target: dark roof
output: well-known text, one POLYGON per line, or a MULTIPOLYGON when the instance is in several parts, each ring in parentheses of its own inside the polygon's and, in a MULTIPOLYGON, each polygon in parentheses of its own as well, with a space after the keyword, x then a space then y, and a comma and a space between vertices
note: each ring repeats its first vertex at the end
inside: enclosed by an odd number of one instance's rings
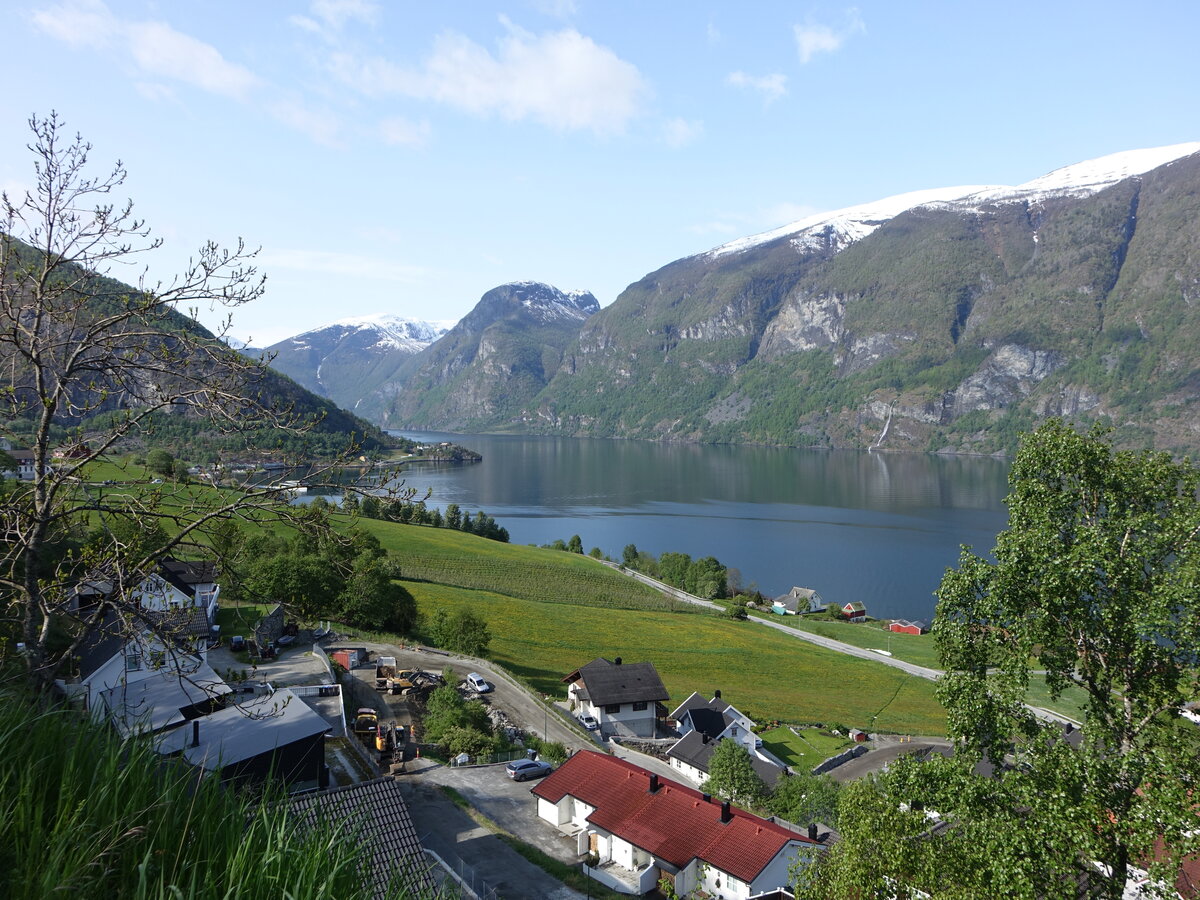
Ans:
POLYGON ((100 624, 85 635, 77 649, 79 675, 81 679, 87 679, 122 650, 127 631, 121 618, 116 612, 110 609, 106 613, 100 624))
MULTIPOLYGON (((706 773, 709 769, 709 762, 718 742, 713 740, 705 741, 702 732, 692 731, 685 735, 667 751, 667 757, 677 759, 706 773)), ((785 770, 750 753, 751 766, 769 788, 773 788, 785 770)))
POLYGON ((164 610, 143 610, 142 615, 163 633, 169 635, 177 640, 186 637, 203 637, 209 635, 210 631, 207 609, 199 607, 190 606, 172 608, 164 610))
POLYGON ((393 896, 400 885, 407 887, 411 893, 432 896, 436 888, 414 824, 403 796, 400 784, 389 776, 367 782, 301 796, 290 802, 291 812, 303 828, 310 828, 325 820, 341 823, 340 831, 353 830, 357 841, 370 844, 370 871, 360 873, 375 886, 376 897, 393 896))
POLYGON ((721 804, 707 800, 700 792, 669 779, 660 778, 658 791, 649 793, 651 773, 631 763, 593 751, 579 751, 531 790, 534 795, 556 804, 568 794, 595 808, 586 820, 670 864, 682 868, 696 858, 743 881, 752 882, 790 842, 811 843, 805 835, 797 834, 735 807, 730 808, 730 821, 721 823, 721 804))
POLYGON ((616 664, 604 658, 599 658, 581 667, 564 678, 564 683, 582 679, 591 702, 598 706, 634 702, 651 702, 668 700, 669 696, 653 664, 649 663, 616 664))
POLYGON ((717 739, 733 720, 722 713, 710 708, 698 708, 690 711, 690 716, 693 728, 711 739, 717 739))
POLYGON ((217 570, 216 563, 208 560, 190 561, 168 558, 163 560, 161 564, 164 571, 184 584, 191 585, 215 583, 217 570))

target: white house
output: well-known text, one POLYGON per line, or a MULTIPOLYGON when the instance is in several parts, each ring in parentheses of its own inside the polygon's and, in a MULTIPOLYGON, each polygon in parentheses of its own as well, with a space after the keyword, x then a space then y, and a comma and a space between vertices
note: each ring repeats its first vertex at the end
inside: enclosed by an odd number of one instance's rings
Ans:
POLYGON ((601 736, 655 737, 658 719, 666 717, 666 709, 660 703, 670 698, 652 662, 624 664, 619 656, 614 661, 600 657, 574 671, 562 680, 568 684, 568 700, 570 708, 578 715, 591 715, 598 721, 601 736))
POLYGON ((789 887, 789 866, 824 850, 822 841, 785 828, 620 759, 592 751, 580 751, 533 788, 539 816, 566 834, 575 836, 579 852, 595 854, 596 861, 589 871, 594 878, 625 894, 645 894, 665 878, 680 897, 698 889, 723 900, 745 900, 764 892, 789 887))
POLYGON ((731 739, 745 748, 757 773, 769 787, 774 785, 784 770, 778 760, 763 750, 762 741, 753 730, 755 723, 730 704, 723 701, 720 691, 716 691, 713 698, 708 701, 695 691, 670 714, 675 721, 682 738, 666 751, 669 764, 690 780, 699 785, 708 778, 708 763, 719 741, 731 739))
POLYGON ((220 589, 216 581, 216 564, 209 561, 187 561, 168 558, 161 562, 159 571, 147 577, 133 593, 142 608, 154 610, 163 610, 196 607, 203 609, 211 624, 217 612, 220 589))
POLYGON ((772 611, 778 614, 787 615, 793 615, 806 613, 823 612, 826 608, 826 602, 816 590, 794 586, 788 593, 775 598, 772 605, 772 611))

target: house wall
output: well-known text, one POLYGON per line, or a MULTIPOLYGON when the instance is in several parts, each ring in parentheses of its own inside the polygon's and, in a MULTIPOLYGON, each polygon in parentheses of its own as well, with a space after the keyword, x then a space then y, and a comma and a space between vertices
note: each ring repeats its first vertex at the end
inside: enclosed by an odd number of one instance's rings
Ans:
POLYGON ((656 718, 655 713, 655 703, 648 701, 646 710, 634 711, 632 703, 621 704, 619 713, 606 713, 603 707, 593 707, 593 714, 600 724, 602 734, 624 734, 642 737, 653 737, 655 733, 656 718))
POLYGON ((543 798, 537 798, 537 813, 540 818, 560 828, 569 822, 570 818, 569 812, 571 797, 565 796, 557 805, 543 798))
POLYGON ((824 851, 809 844, 793 841, 785 845, 754 880, 750 887, 750 893, 755 894, 783 887, 787 887, 790 883, 789 870, 794 861, 805 858, 824 851))
POLYGON ((684 776, 698 785, 702 783, 707 777, 707 773, 700 769, 676 758, 670 758, 669 763, 673 769, 677 770, 684 776))
POLYGON ((290 784, 301 782, 320 781, 324 762, 324 733, 278 747, 237 763, 222 767, 220 776, 223 781, 241 781, 246 782, 261 781, 272 775, 290 784))
POLYGON ((700 875, 699 884, 700 888, 719 900, 746 900, 751 894, 751 886, 747 883, 735 878, 727 873, 708 864, 700 864, 699 869, 700 875))
POLYGON ((151 575, 132 594, 142 608, 161 611, 167 609, 193 606, 194 602, 192 598, 183 593, 160 577, 151 575))

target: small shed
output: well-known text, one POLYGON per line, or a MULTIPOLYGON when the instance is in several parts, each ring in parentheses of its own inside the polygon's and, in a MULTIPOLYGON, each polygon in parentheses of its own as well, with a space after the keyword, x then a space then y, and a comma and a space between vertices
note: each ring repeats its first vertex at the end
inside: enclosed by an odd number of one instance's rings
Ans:
POLYGON ((842 615, 850 621, 855 622, 865 621, 867 617, 867 611, 864 603, 860 601, 848 602, 842 606, 842 615))
POLYGON ((927 633, 929 629, 927 624, 923 621, 895 620, 888 625, 888 630, 894 633, 899 633, 919 635, 927 633))
POLYGON ((857 728, 850 729, 849 735, 852 741, 859 743, 866 742, 870 736, 867 733, 857 728))

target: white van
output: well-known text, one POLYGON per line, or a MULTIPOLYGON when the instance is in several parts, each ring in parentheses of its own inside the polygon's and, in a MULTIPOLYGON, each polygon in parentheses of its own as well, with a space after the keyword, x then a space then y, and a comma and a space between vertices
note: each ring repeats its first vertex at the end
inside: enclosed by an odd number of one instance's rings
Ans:
POLYGON ((469 687, 479 693, 486 693, 493 691, 493 686, 488 682, 478 673, 471 673, 466 676, 466 680, 469 687))

